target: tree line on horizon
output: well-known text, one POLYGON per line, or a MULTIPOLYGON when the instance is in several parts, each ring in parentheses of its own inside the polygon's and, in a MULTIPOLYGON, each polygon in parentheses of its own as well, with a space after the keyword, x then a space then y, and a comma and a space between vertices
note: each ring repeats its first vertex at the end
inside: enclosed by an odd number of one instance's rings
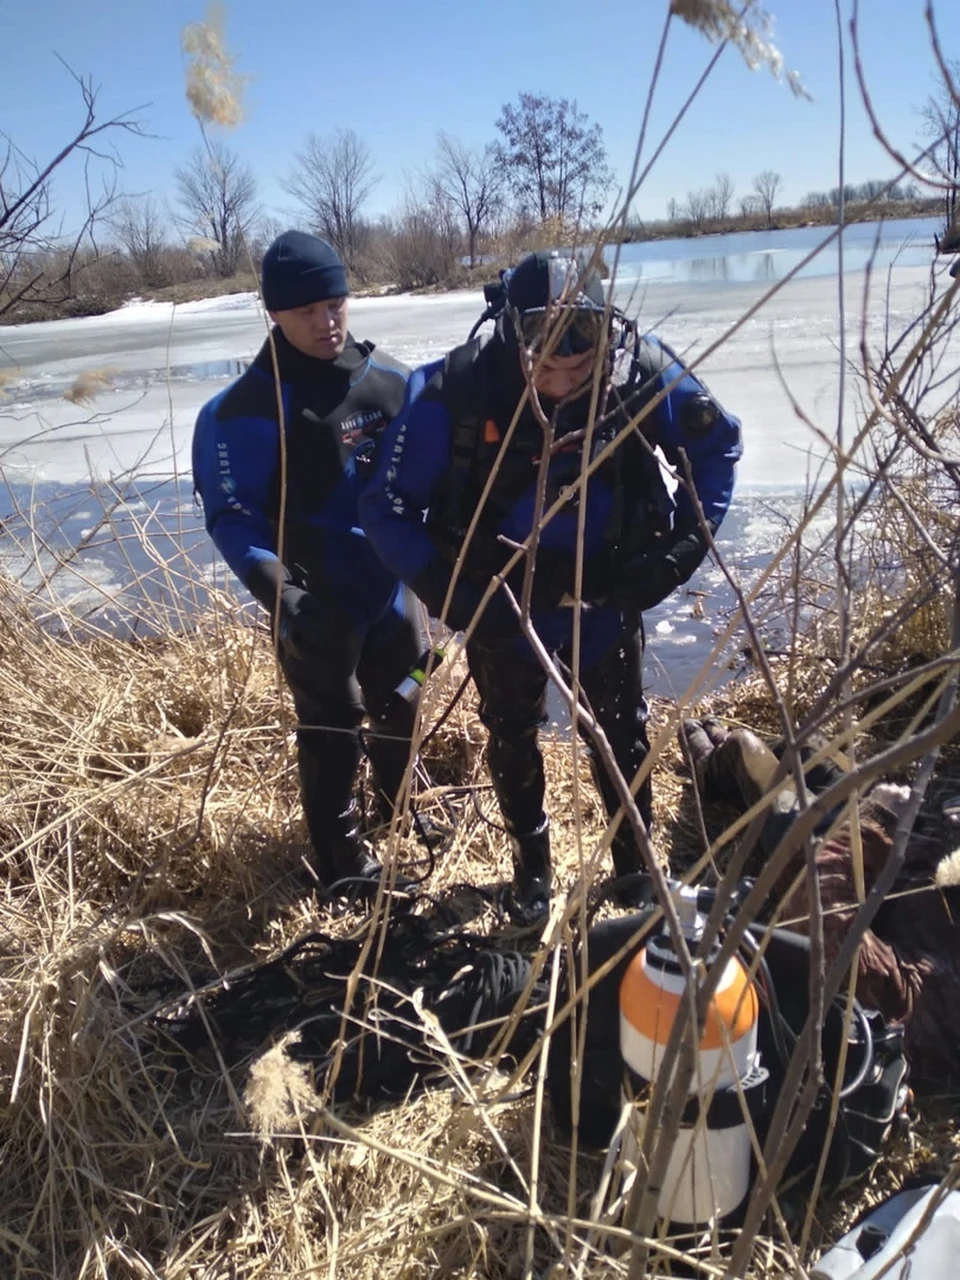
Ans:
POLYGON ((815 221, 836 221, 841 209, 853 206, 870 206, 875 216, 886 212, 889 205, 913 206, 925 205, 932 214, 937 210, 937 197, 925 196, 918 183, 876 179, 808 193, 798 205, 781 211, 781 217, 774 216, 779 207, 777 199, 783 184, 782 174, 765 169, 755 176, 748 192, 737 196, 734 182, 727 172, 719 172, 711 186, 688 192, 683 200, 672 198, 668 201, 665 222, 628 221, 628 233, 633 240, 651 232, 697 235, 720 230, 752 229, 780 225, 787 213, 791 219, 803 220, 805 214, 815 221))
MULTIPOLYGON (((571 100, 523 92, 496 117, 494 140, 475 148, 440 130, 431 163, 407 179, 403 196, 394 212, 374 218, 367 210, 380 179, 370 145, 349 127, 324 136, 308 132, 295 154, 293 167, 281 181, 298 224, 323 236, 337 248, 358 286, 387 283, 401 289, 455 283, 479 263, 512 258, 530 246, 593 233, 616 182, 599 127, 571 100)), ((11 141, 0 164, 0 322, 106 310, 135 293, 204 281, 227 281, 258 268, 263 249, 286 224, 261 205, 255 172, 234 149, 207 138, 173 174, 172 202, 150 192, 133 197, 116 186, 116 167, 72 237, 62 236, 51 182, 60 168, 121 133, 143 136, 141 124, 129 115, 100 121, 93 83, 75 76, 82 98, 82 125, 49 162, 29 159, 11 141)), ((730 174, 718 172, 712 185, 668 201, 666 226, 684 235, 735 225, 772 225, 783 178, 767 168, 754 177, 750 191, 737 197, 730 174)), ((960 106, 948 92, 930 100, 927 125, 940 135, 928 153, 954 181, 943 207, 948 241, 960 182, 960 106)), ((915 203, 922 195, 916 183, 872 181, 807 195, 801 208, 822 219, 843 204, 915 203)), ((644 239, 652 227, 628 215, 615 235, 624 239, 644 239)))
MULTIPOLYGON (((709 221, 721 221, 730 217, 735 193, 735 186, 729 173, 719 171, 712 186, 688 192, 682 203, 673 196, 667 203, 667 221, 673 223, 688 222, 699 231, 709 221)), ((764 170, 754 178, 751 193, 739 198, 739 209, 742 217, 762 209, 770 222, 775 200, 782 183, 782 175, 770 170, 764 170)))

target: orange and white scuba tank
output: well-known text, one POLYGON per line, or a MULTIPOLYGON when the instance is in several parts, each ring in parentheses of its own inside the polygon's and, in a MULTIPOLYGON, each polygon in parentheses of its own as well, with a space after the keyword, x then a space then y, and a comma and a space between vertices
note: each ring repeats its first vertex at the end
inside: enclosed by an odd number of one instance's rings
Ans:
MULTIPOLYGON (((701 1031, 687 1105, 670 1158, 658 1204, 661 1217, 677 1225, 706 1224, 730 1216, 743 1204, 751 1186, 751 1143, 749 1117, 765 1104, 766 1070, 761 1066, 757 1043, 759 1006, 758 993, 743 963, 736 956, 728 961, 711 1001, 701 1031)), ((621 1055, 624 1061, 624 1101, 642 1096, 656 1081, 678 1007, 691 996, 668 933, 664 929, 630 960, 619 990, 621 1055)), ((683 932, 692 952, 702 936, 706 920, 700 909, 711 906, 714 893, 670 883, 683 932)), ((636 1144, 642 1139, 643 1111, 634 1106, 632 1130, 636 1144)))

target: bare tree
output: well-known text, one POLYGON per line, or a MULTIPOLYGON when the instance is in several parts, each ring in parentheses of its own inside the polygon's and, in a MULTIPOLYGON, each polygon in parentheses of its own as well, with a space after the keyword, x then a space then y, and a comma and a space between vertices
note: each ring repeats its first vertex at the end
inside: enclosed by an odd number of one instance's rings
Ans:
POLYGON ((734 184, 729 174, 725 172, 720 172, 716 175, 714 184, 709 190, 709 216, 716 219, 723 219, 727 217, 734 193, 734 184))
POLYGON ((264 253, 271 243, 275 239, 287 229, 288 223, 286 219, 281 220, 271 214, 263 214, 258 220, 248 241, 248 246, 253 263, 259 269, 264 253))
POLYGON ((54 155, 41 162, 25 154, 6 132, 0 135, 0 317, 28 305, 46 308, 60 305, 74 296, 78 275, 101 255, 94 236, 96 227, 116 199, 114 176, 120 160, 112 145, 117 133, 142 134, 141 126, 130 112, 98 123, 97 116, 97 91, 89 78, 80 77, 67 67, 81 93, 82 124, 54 155), (83 157, 87 201, 77 228, 66 233, 52 203, 52 179, 69 161, 83 157))
POLYGON ((945 67, 938 87, 923 109, 925 133, 934 139, 929 155, 939 181, 943 188, 943 234, 937 238, 938 251, 957 252, 960 247, 960 60, 954 60, 945 67))
POLYGON ((143 283, 149 286, 157 286, 165 283, 164 254, 166 247, 167 218, 159 202, 149 194, 138 198, 128 197, 121 201, 110 219, 110 226, 119 243, 123 246, 136 269, 143 283))
POLYGON ((821 209, 831 206, 831 201, 830 196, 825 192, 811 192, 806 195, 802 202, 802 207, 808 209, 821 209))
POLYGON ((438 284, 452 274, 461 243, 460 231, 457 223, 457 211, 434 177, 429 176, 416 183, 408 183, 402 210, 396 219, 381 225, 385 267, 395 284, 402 290, 438 284))
POLYGON ((224 278, 235 275, 244 256, 244 240, 253 230, 260 213, 256 198, 256 181, 249 166, 241 163, 239 156, 220 142, 211 142, 208 146, 195 149, 188 165, 177 169, 175 175, 178 201, 183 211, 182 224, 189 232, 211 242, 214 247, 209 250, 217 274, 224 278))
POLYGON ((478 239, 489 222, 499 200, 503 182, 502 171, 498 165, 495 148, 490 144, 481 151, 466 147, 460 142, 441 131, 437 140, 438 160, 437 181, 450 202, 455 206, 465 223, 470 267, 476 264, 478 239))
POLYGON ((334 246, 349 269, 355 271, 365 227, 360 213, 380 178, 375 176, 371 150, 352 129, 338 129, 334 135, 323 139, 314 134, 308 135, 304 149, 295 155, 296 167, 282 185, 300 204, 311 227, 334 246))
POLYGON ((759 199, 761 207, 766 217, 769 226, 772 221, 772 213, 776 196, 782 181, 781 175, 772 171, 764 170, 753 179, 753 188, 759 199))
POLYGON ((685 203, 683 207, 684 215, 690 222, 696 231, 702 230, 710 205, 710 192, 702 190, 688 192, 685 203))
POLYGON ((567 225, 579 225, 586 216, 598 213, 612 180, 599 124, 589 124, 587 116, 577 108, 576 102, 521 92, 517 104, 505 104, 495 125, 504 139, 495 145, 498 163, 522 210, 531 212, 543 222, 552 217, 567 225))
POLYGON ((886 195, 889 183, 882 180, 868 180, 861 184, 858 190, 858 198, 863 201, 871 201, 883 199, 886 195))

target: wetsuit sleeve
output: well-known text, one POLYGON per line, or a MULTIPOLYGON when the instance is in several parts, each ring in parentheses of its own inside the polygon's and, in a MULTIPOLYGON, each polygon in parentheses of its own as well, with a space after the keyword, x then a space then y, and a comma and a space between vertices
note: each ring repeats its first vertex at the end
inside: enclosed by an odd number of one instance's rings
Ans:
POLYGON ((733 491, 735 466, 742 454, 741 425, 738 418, 726 412, 698 378, 686 370, 671 349, 654 337, 643 340, 658 351, 660 367, 658 391, 680 379, 653 412, 656 440, 668 461, 676 468, 681 481, 677 494, 676 531, 681 536, 697 528, 696 509, 684 478, 688 470, 682 463, 681 452, 686 455, 698 500, 706 519, 714 530, 719 526, 729 507, 733 491))
MULTIPOLYGON (((656 546, 631 548, 629 534, 624 556, 615 567, 611 599, 642 612, 657 605, 691 577, 704 559, 709 547, 708 531, 715 531, 725 516, 732 497, 735 466, 742 452, 739 420, 726 412, 698 378, 688 371, 670 349, 649 334, 640 341, 637 357, 641 382, 637 408, 667 391, 640 427, 650 445, 659 446, 668 463, 675 468, 679 482, 675 497, 675 510, 669 531, 658 537, 656 546), (688 481, 689 476, 708 529, 701 525, 688 481)), ((636 509, 643 533, 642 503, 636 509)))
POLYGON ((277 424, 256 416, 218 417, 216 400, 199 411, 193 442, 194 482, 202 500, 207 531, 234 574, 267 609, 273 608, 279 588, 293 578, 277 556, 276 527, 269 514, 277 451, 277 424))
POLYGON ((439 399, 424 397, 423 392, 431 366, 415 370, 409 381, 404 402, 397 416, 388 424, 379 441, 375 469, 360 499, 359 510, 363 528, 383 563, 409 585, 438 554, 425 525, 425 514, 436 497, 443 477, 449 465, 451 425, 448 411, 439 399))
MULTIPOLYGON (((361 523, 380 559, 419 596, 433 616, 440 617, 451 576, 451 568, 436 547, 425 524, 425 514, 437 499, 450 464, 452 429, 449 411, 438 397, 422 394, 424 387, 440 366, 436 363, 416 371, 411 378, 403 409, 386 429, 380 442, 376 469, 359 502, 361 523)), ((445 620, 457 630, 467 625, 482 595, 473 585, 459 581, 445 620)))
POLYGON ((657 339, 648 337, 645 342, 655 348, 660 366, 658 391, 680 379, 653 412, 655 443, 659 444, 668 462, 675 467, 680 481, 677 491, 673 533, 665 549, 667 574, 678 586, 689 579, 706 556, 709 542, 701 525, 686 477, 691 476, 696 496, 712 534, 720 525, 732 500, 736 464, 742 453, 740 420, 726 411, 696 376, 687 371, 672 351, 657 339))

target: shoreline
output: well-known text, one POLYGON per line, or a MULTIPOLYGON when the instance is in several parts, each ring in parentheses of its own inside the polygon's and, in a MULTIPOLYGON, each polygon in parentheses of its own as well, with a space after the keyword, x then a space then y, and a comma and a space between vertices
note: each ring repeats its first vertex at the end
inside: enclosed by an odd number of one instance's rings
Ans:
MULTIPOLYGON (((770 224, 760 217, 724 219, 698 228, 684 223, 661 223, 639 224, 641 231, 627 227, 621 235, 613 234, 607 242, 608 249, 614 250, 623 245, 638 246, 671 242, 707 241, 757 233, 765 234, 821 228, 826 232, 838 225, 836 217, 817 217, 816 211, 784 210, 775 214, 770 224)), ((134 306, 148 304, 182 306, 189 304, 231 298, 258 292, 257 280, 249 271, 230 278, 198 280, 132 294, 115 305, 86 307, 64 304, 61 314, 34 315, 0 323, 0 332, 56 321, 114 315, 134 306)), ((358 286, 350 295, 356 299, 422 298, 479 291, 485 283, 494 279, 509 261, 498 258, 472 268, 462 266, 454 276, 439 283, 406 290, 384 282, 358 286)), ((856 206, 846 211, 845 225, 899 221, 933 220, 939 217, 939 212, 904 201, 906 208, 886 207, 878 218, 878 210, 856 206)), ((934 233, 937 244, 935 255, 945 259, 957 252, 944 249, 934 233)))
MULTIPOLYGON (((642 234, 634 234, 629 226, 624 236, 611 239, 610 243, 642 244, 649 241, 698 239, 712 236, 762 232, 788 231, 813 227, 833 228, 839 225, 836 208, 822 210, 789 208, 773 211, 769 221, 763 214, 737 215, 720 219, 704 220, 700 227, 685 219, 669 222, 656 220, 646 224, 639 220, 634 226, 642 229, 642 234)), ((844 225, 889 221, 925 219, 941 219, 940 201, 905 201, 887 204, 881 207, 863 204, 846 205, 844 225)))

